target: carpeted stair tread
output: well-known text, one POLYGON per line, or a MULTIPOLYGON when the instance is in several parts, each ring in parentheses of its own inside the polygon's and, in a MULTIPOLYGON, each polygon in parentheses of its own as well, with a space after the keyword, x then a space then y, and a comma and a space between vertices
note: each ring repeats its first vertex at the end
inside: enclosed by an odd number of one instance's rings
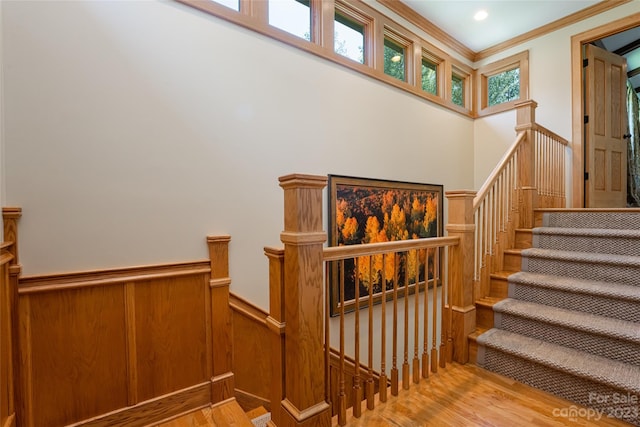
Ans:
POLYGON ((640 211, 600 211, 586 210, 588 211, 573 212, 569 211, 559 212, 548 212, 543 214, 543 226, 548 227, 579 228, 625 229, 633 229, 640 230, 640 211))
POLYGON ((640 367, 612 360, 555 344, 494 328, 476 338, 479 345, 478 358, 478 364, 484 367, 484 350, 483 346, 546 366, 552 369, 566 372, 574 376, 605 384, 611 387, 627 391, 634 394, 640 393, 640 367))
POLYGON ((581 279, 598 280, 640 286, 640 257, 636 256, 606 254, 555 250, 535 248, 522 250, 521 270, 537 273, 551 273, 555 275, 573 277, 581 279))
POLYGON ((609 237, 618 238, 640 239, 640 229, 610 229, 588 228, 573 228, 551 227, 538 227, 533 229, 531 234, 548 235, 575 236, 609 237))
POLYGON ((522 249, 521 255, 525 257, 548 259, 559 260, 569 262, 594 263, 601 264, 607 264, 625 267, 636 267, 640 268, 640 257, 614 254, 591 253, 572 251, 565 251, 537 248, 522 249))
POLYGON ((519 284, 524 284, 547 288, 556 288, 572 292, 603 296, 619 299, 624 299, 632 301, 640 302, 640 289, 637 287, 623 284, 584 279, 577 279, 568 277, 522 271, 511 274, 508 279, 510 283, 519 284))
POLYGON ((640 344, 640 324, 591 314, 578 311, 564 309, 508 298, 497 303, 493 306, 494 312, 514 315, 515 316, 524 317, 546 323, 551 323, 577 330, 601 335, 605 335, 640 344))
POLYGON ((635 255, 640 253, 640 230, 605 229, 559 228, 547 228, 543 227, 532 230, 532 246, 537 248, 583 252, 595 252, 611 254, 628 255, 635 255))

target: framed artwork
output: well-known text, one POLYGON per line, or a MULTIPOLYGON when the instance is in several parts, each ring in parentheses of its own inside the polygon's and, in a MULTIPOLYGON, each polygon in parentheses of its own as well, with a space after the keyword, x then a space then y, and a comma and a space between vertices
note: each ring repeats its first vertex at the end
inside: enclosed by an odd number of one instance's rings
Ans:
MULTIPOLYGON (((329 175, 328 197, 329 203, 329 246, 337 246, 443 236, 443 185, 437 185, 329 175)), ((339 281, 343 274, 345 311, 353 311, 355 304, 355 298, 359 297, 359 308, 368 306, 369 290, 371 286, 375 303, 381 302, 383 285, 386 291, 393 290, 394 280, 398 280, 398 296, 415 292, 416 287, 424 286, 426 274, 430 280, 436 277, 436 260, 441 259, 435 252, 428 253, 424 250, 419 253, 415 251, 394 256, 375 255, 355 260, 345 260, 342 268, 340 263, 331 263, 329 271, 331 316, 337 316, 341 299, 339 281)), ((388 299, 392 298, 392 292, 385 292, 388 299)))

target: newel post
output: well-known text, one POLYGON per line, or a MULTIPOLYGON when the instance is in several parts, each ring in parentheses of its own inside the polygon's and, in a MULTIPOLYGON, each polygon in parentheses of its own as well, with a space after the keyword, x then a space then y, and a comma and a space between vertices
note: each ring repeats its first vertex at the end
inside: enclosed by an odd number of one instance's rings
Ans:
POLYGON ((235 393, 234 375, 232 371, 233 339, 231 312, 229 306, 229 288, 231 281, 229 274, 228 247, 231 237, 227 235, 221 236, 208 236, 207 241, 209 249, 211 272, 210 278, 212 330, 213 355, 212 366, 212 403, 218 403, 233 397, 235 393))
POLYGON ((474 238, 475 228, 473 210, 473 200, 476 194, 472 191, 448 191, 446 195, 448 202, 448 220, 446 229, 449 236, 456 236, 460 238, 459 245, 452 247, 450 253, 449 270, 452 293, 449 300, 452 310, 453 359, 459 363, 466 363, 468 359, 468 336, 476 330, 476 311, 473 287, 474 251, 474 238))
POLYGON ((323 247, 327 235, 322 229, 322 192, 327 183, 326 176, 317 176, 294 174, 278 178, 284 191, 284 230, 281 234, 281 240, 284 244, 284 265, 285 343, 285 364, 286 368, 284 398, 281 403, 281 426, 329 426, 331 421, 330 407, 325 399, 325 368, 323 343, 324 339, 323 286, 323 247))
POLYGON ((528 100, 516 104, 517 119, 516 132, 525 131, 527 134, 520 152, 518 168, 519 172, 519 181, 516 186, 520 190, 519 211, 519 228, 533 228, 534 224, 534 210, 538 205, 538 193, 535 178, 536 163, 535 148, 535 134, 534 136, 536 102, 532 100, 528 100))

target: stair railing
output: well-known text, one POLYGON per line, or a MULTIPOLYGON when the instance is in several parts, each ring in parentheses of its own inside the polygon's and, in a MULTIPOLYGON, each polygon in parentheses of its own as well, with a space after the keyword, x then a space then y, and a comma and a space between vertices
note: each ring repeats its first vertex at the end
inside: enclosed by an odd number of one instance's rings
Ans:
POLYGON ((397 395, 400 387, 407 388, 454 360, 464 364, 468 357, 467 337, 475 328, 475 309, 472 298, 472 263, 465 260, 465 255, 473 252, 472 202, 475 192, 446 192, 449 203, 448 236, 433 238, 336 247, 324 247, 322 191, 327 182, 327 177, 295 174, 279 178, 284 192, 284 231, 280 234, 285 249, 264 248, 269 260, 270 294, 270 313, 267 323, 272 332, 271 358, 274 377, 271 390, 271 426, 329 425, 334 414, 339 425, 344 425, 348 411, 357 418, 365 410, 374 408, 377 401, 385 401, 388 395, 397 395), (381 265, 386 286, 378 285, 380 292, 374 292, 374 286, 362 287, 358 283, 356 289, 367 289, 366 293, 347 304, 345 287, 350 279, 374 284, 373 263, 381 265), (336 317, 331 317, 329 286, 337 280, 340 291, 336 317), (362 267, 361 274, 349 273, 348 265, 362 267), (351 305, 354 313, 345 313, 351 305))
POLYGON ((535 123, 536 102, 530 100, 517 104, 516 140, 505 154, 477 194, 473 202, 474 222, 476 226, 474 238, 474 270, 473 274, 475 299, 489 295, 490 274, 502 269, 505 249, 514 247, 515 228, 532 228, 534 224, 534 210, 538 208, 565 207, 566 203, 565 183, 566 177, 565 154, 568 141, 549 130, 535 123))
MULTIPOLYGON (((439 261, 450 257, 449 248, 459 243, 459 237, 442 237, 325 248, 325 303, 330 301, 331 280, 339 282, 338 320, 338 331, 332 331, 329 316, 325 315, 325 330, 338 336, 338 350, 333 358, 329 346, 325 346, 325 372, 329 372, 329 379, 337 379, 337 383, 329 386, 329 400, 336 403, 332 409, 340 426, 346 423, 347 408, 352 408, 352 416, 360 418, 364 403, 369 411, 375 407, 377 393, 381 402, 386 402, 389 389, 392 396, 397 396, 400 388, 409 389, 411 383, 417 384, 431 372, 435 373, 452 361, 451 282, 447 275, 447 266, 439 261), (348 315, 349 302, 344 297, 349 293, 347 281, 352 289, 365 291, 359 298, 356 293, 351 301, 353 315, 348 315), (349 354, 354 356, 351 360, 347 360, 349 354), (386 367, 390 366, 389 377, 386 367), (377 300, 380 307, 373 304, 377 300)), ((327 335, 324 343, 331 342, 331 336, 327 335)), ((331 310, 327 304, 325 313, 331 310)))

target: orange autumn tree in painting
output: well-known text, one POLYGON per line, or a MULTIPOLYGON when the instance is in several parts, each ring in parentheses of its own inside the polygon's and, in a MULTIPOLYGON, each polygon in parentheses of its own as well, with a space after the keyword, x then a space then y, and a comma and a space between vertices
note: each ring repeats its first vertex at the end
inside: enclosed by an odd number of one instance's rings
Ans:
MULTIPOLYGON (((342 245, 383 242, 430 237, 438 236, 439 190, 432 191, 362 186, 336 184, 335 206, 335 244, 342 245)), ((391 289, 398 267, 399 286, 404 285, 405 275, 410 285, 424 280, 424 270, 425 250, 409 252, 398 259, 391 254, 386 256, 359 257, 356 264, 345 268, 346 281, 352 283, 359 282, 359 296, 368 295, 370 286, 375 294, 381 292, 384 283, 385 289, 391 289)), ((345 301, 355 298, 355 286, 345 288, 345 301)), ((432 277, 434 252, 429 252, 429 277, 432 277)))

